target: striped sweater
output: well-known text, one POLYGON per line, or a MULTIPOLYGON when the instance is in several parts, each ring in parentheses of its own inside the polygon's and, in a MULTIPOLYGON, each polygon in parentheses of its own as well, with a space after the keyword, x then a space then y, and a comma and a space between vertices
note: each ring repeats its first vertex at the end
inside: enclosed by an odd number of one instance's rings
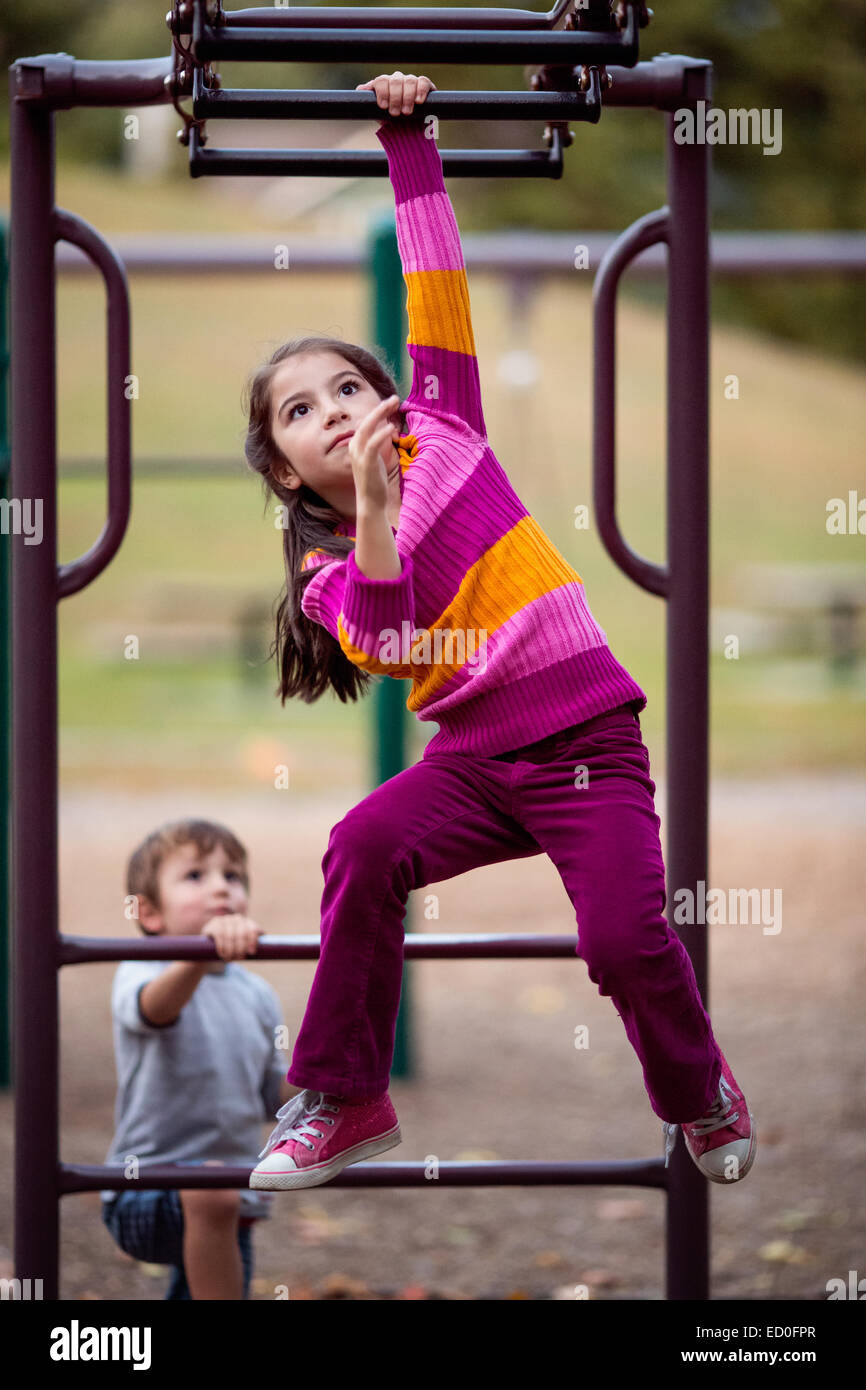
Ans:
MULTIPOLYGON (((386 152, 395 197, 397 238, 408 295, 408 351, 413 363, 412 388, 402 405, 408 431, 399 441, 401 504, 398 529, 392 528, 403 572, 393 579, 370 579, 362 573, 352 552, 343 560, 308 551, 302 568, 321 567, 302 595, 302 611, 332 632, 349 659, 364 670, 413 681, 406 705, 421 720, 439 722, 427 750, 490 756, 522 746, 630 701, 639 712, 647 703, 644 692, 612 654, 604 632, 590 613, 582 580, 522 504, 487 441, 462 248, 437 146, 417 120, 387 118, 375 133, 386 152)), ((338 522, 334 532, 355 536, 355 521, 338 522)))

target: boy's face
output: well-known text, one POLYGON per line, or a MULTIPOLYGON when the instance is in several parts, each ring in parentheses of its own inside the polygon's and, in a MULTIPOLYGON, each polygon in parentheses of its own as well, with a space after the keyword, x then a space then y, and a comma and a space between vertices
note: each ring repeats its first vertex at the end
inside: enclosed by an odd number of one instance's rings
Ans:
POLYGON ((161 911, 142 896, 139 903, 139 921, 146 930, 154 934, 177 935, 197 935, 213 916, 223 914, 247 914, 248 894, 242 881, 240 864, 230 859, 222 845, 217 845, 205 855, 192 843, 174 849, 163 861, 158 876, 161 911))

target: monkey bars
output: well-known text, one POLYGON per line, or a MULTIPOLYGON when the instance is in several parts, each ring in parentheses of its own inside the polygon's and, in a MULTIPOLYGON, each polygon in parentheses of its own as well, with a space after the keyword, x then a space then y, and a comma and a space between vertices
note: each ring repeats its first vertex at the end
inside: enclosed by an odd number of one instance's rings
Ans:
POLYGON ((206 149, 206 118, 374 119, 378 112, 375 93, 222 90, 209 65, 219 59, 250 61, 379 61, 542 64, 532 92, 431 92, 420 115, 446 119, 544 120, 546 150, 443 151, 445 176, 561 178, 563 144, 571 144, 567 121, 598 122, 607 62, 627 69, 639 61, 638 31, 649 19, 645 5, 623 1, 613 13, 607 0, 590 0, 579 8, 576 0, 559 0, 548 13, 522 10, 282 7, 224 12, 220 0, 176 0, 168 19, 175 51, 174 95, 192 94, 193 116, 184 115, 192 175, 327 175, 380 176, 388 171, 383 151, 246 150, 206 149))

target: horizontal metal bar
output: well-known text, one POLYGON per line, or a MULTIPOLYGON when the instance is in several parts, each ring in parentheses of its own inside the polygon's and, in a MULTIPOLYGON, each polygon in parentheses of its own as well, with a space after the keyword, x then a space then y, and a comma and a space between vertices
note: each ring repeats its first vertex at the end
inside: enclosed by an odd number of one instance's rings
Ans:
MULTIPOLYGON (((174 71, 171 57, 123 61, 111 60, 78 60, 63 52, 21 59, 12 65, 15 82, 15 100, 53 109, 77 107, 167 104, 172 99, 164 81, 174 71)), ((707 60, 680 55, 665 54, 631 65, 605 65, 612 84, 604 93, 604 107, 648 108, 671 111, 711 92, 712 64, 707 60)))
MULTIPOLYGON (((407 933, 404 938, 405 959, 566 958, 575 957, 577 938, 572 935, 407 933)), ((108 938, 61 935, 58 941, 58 965, 123 960, 220 960, 212 940, 198 936, 108 938)), ((256 952, 247 960, 306 960, 318 958, 321 944, 319 935, 264 935, 258 939, 256 952)))
MULTIPOLYGON (((436 1180, 431 1182, 429 1164, 421 1161, 381 1163, 363 1162, 347 1168, 330 1180, 327 1187, 427 1187, 577 1186, 606 1185, 666 1189, 669 1173, 662 1158, 584 1162, 556 1161, 443 1161, 438 1164, 436 1180)), ((158 1164, 142 1166, 139 1180, 124 1178, 122 1167, 58 1164, 58 1190, 61 1195, 83 1191, 114 1190, 138 1190, 248 1188, 251 1167, 220 1165, 205 1172, 202 1165, 158 1164)))
POLYGON ((416 59, 428 64, 436 62, 550 64, 565 65, 582 64, 635 66, 639 57, 638 24, 633 3, 627 5, 625 28, 611 33, 580 30, 485 29, 481 20, 478 28, 440 31, 398 25, 413 25, 413 11, 393 11, 390 27, 370 29, 357 26, 340 28, 292 26, 292 7, 274 7, 275 21, 269 28, 246 28, 229 22, 215 26, 203 24, 201 8, 195 9, 190 47, 196 62, 220 59, 242 61, 366 61, 372 59, 416 59))
MULTIPOLYGON (((236 29, 293 29, 306 27, 355 28, 393 28, 397 22, 408 29, 553 29, 563 24, 568 13, 576 10, 575 0, 558 0, 550 11, 536 11, 504 8, 500 9, 429 7, 398 8, 394 7, 292 6, 253 7, 238 11, 223 12, 220 22, 236 29)), ((176 27, 177 33, 191 33, 194 26, 190 12, 176 27)))
MULTIPOLYGON (((374 120, 385 116, 373 91, 353 92, 309 90, 292 91, 275 89, 208 90, 200 88, 200 69, 196 69, 192 115, 197 119, 227 119, 374 120)), ((434 115, 441 120, 497 120, 579 121, 597 123, 601 113, 601 102, 594 100, 590 92, 572 91, 525 92, 521 91, 431 92, 414 113, 418 116, 434 115)))
POLYGON ((702 99, 709 100, 712 94, 714 71, 712 61, 681 55, 663 54, 629 67, 607 68, 613 84, 604 92, 604 106, 609 107, 645 107, 668 111, 673 111, 702 99))
MULTIPOLYGON (((388 177, 388 161, 386 152, 361 151, 206 149, 201 146, 198 128, 193 125, 190 129, 189 162, 191 176, 299 176, 388 177)), ((545 152, 530 150, 441 151, 443 174, 452 177, 534 177, 560 179, 562 174, 562 144, 559 130, 553 126, 550 150, 545 152)))
MULTIPOLYGON (((381 177, 387 175, 387 157, 373 152, 331 152, 326 154, 315 150, 269 151, 249 154, 223 149, 199 150, 190 159, 191 177, 214 176, 236 176, 381 177)), ((532 177, 558 179, 562 173, 562 165, 543 152, 498 150, 481 153, 470 151, 445 151, 442 155, 443 174, 450 177, 532 177)))
MULTIPOLYGON (((715 275, 734 276, 765 275, 866 274, 866 234, 859 232, 715 232, 711 238, 711 268, 715 275)), ((129 274, 165 275, 174 274, 274 274, 275 235, 259 233, 252 237, 197 234, 116 237, 111 244, 129 274)), ((530 230, 464 234, 461 238, 466 264, 473 273, 493 272, 514 275, 574 275, 574 245, 586 246, 589 270, 595 270, 620 233, 607 231, 562 233, 530 230)), ((293 236, 289 240, 292 268, 309 272, 357 273, 364 265, 364 250, 357 240, 345 241, 293 236)), ((666 272, 667 250, 659 244, 641 252, 628 268, 628 278, 657 278, 666 272)), ((76 248, 61 242, 57 247, 56 268, 63 275, 91 274, 95 270, 90 260, 76 248)), ((74 469, 82 461, 65 458, 62 466, 74 469)))
MULTIPOLYGON (((238 479, 249 476, 247 465, 233 455, 221 456, 188 456, 182 457, 169 454, 162 456, 136 456, 134 468, 137 478, 161 475, 175 477, 186 476, 203 478, 207 476, 234 477, 238 479)), ((105 471, 104 461, 93 456, 77 456, 64 459, 58 463, 58 476, 64 479, 103 475, 105 471)))
POLYGON ((190 44, 196 61, 279 62, 345 62, 364 63, 397 59, 419 63, 460 63, 476 65, 543 64, 570 66, 577 64, 603 65, 609 63, 628 67, 638 61, 637 45, 627 46, 621 36, 596 35, 582 31, 549 33, 525 31, 462 31, 440 36, 397 29, 370 31, 359 29, 342 30, 337 37, 332 29, 299 29, 290 34, 277 30, 246 31, 205 28, 200 41, 190 44))
POLYGON ((15 78, 15 100, 56 109, 67 109, 79 106, 95 107, 133 105, 139 106, 171 103, 171 95, 165 84, 174 67, 172 57, 134 60, 78 60, 65 52, 20 59, 11 67, 15 78))

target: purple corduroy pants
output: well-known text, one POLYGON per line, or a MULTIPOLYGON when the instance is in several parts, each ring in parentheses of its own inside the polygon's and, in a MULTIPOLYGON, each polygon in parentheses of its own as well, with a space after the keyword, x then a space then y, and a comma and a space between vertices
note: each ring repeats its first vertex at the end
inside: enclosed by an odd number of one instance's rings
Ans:
POLYGON ((380 785, 333 827, 323 861, 320 958, 287 1078, 291 1084, 360 1101, 388 1090, 402 983, 404 924, 409 892, 488 864, 546 853, 559 871, 577 919, 577 952, 602 995, 610 996, 639 1060, 652 1109, 661 1119, 681 1123, 704 1115, 716 1097, 723 1059, 701 1000, 689 955, 665 916, 665 873, 648 756, 637 715, 625 705, 517 750, 491 757, 425 752, 420 761, 380 785))

